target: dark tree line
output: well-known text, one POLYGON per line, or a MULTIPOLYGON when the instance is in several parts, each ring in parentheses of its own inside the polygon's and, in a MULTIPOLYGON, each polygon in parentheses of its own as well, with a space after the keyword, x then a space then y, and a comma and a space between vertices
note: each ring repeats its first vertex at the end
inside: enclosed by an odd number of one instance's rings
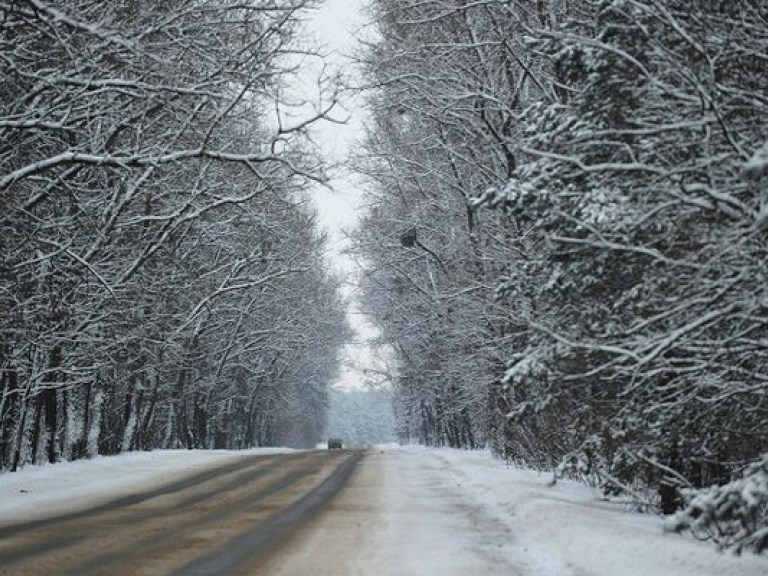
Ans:
POLYGON ((16 469, 24 464, 159 447, 241 448, 269 444, 313 444, 325 425, 326 388, 333 379, 347 330, 337 280, 323 268, 324 238, 318 234, 306 192, 310 183, 324 179, 323 167, 305 132, 333 106, 334 94, 322 95, 328 106, 299 121, 280 96, 286 81, 294 74, 300 18, 310 1, 71 1, 27 0, 0 3, 0 388, 0 469, 16 469))
POLYGON ((667 513, 688 506, 675 525, 714 537, 722 544, 761 550, 768 545, 768 487, 761 455, 768 451, 768 258, 766 228, 768 205, 768 7, 761 1, 728 2, 700 0, 531 1, 399 0, 372 5, 379 32, 364 61, 374 117, 359 164, 371 181, 370 210, 355 239, 365 265, 363 287, 367 305, 399 359, 397 390, 400 434, 427 443, 469 447, 488 444, 502 457, 588 479, 610 493, 631 495, 667 513))

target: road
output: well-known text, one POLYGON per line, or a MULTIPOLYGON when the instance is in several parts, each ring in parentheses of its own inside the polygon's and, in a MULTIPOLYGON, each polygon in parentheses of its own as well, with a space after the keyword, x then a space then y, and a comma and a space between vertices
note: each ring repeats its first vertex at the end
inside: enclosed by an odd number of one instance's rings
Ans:
POLYGON ((508 529, 491 521, 469 505, 455 485, 443 478, 445 464, 434 457, 402 451, 321 450, 305 452, 240 457, 162 486, 122 496, 90 508, 21 524, 0 525, 0 575, 46 576, 55 575, 156 575, 349 576, 448 576, 475 573, 512 575, 519 573, 497 552, 509 538, 508 529))
POLYGON ((294 454, 246 457, 147 492, 123 497, 97 507, 52 518, 0 527, 0 575, 134 575, 259 574, 259 566, 270 553, 274 543, 287 537, 297 526, 313 517, 348 480, 363 456, 362 451, 304 452, 294 454))
POLYGON ((323 510, 281 541, 274 554, 264 558, 257 573, 262 576, 462 576, 471 575, 518 576, 536 571, 523 571, 517 554, 509 546, 515 539, 509 526, 501 522, 475 501, 465 485, 465 478, 455 476, 451 464, 428 450, 396 450, 369 450, 347 485, 323 510))
POLYGON ((128 575, 371 576, 458 576, 486 574, 504 576, 643 576, 647 574, 683 576, 722 575, 765 576, 766 558, 720 554, 709 544, 664 533, 659 517, 629 513, 623 503, 607 501, 583 485, 561 482, 552 487, 549 476, 505 466, 485 453, 414 447, 334 451, 217 455, 215 464, 200 454, 128 455, 116 459, 62 464, 61 475, 25 473, 12 482, 0 481, 0 517, 0 575, 128 575), (71 479, 89 478, 92 483, 88 494, 71 490, 71 479), (43 520, 35 506, 42 502, 60 515, 43 520), (181 476, 179 462, 198 467, 181 476), (26 506, 6 506, 14 498, 26 506), (36 521, 7 524, 25 517, 36 521))

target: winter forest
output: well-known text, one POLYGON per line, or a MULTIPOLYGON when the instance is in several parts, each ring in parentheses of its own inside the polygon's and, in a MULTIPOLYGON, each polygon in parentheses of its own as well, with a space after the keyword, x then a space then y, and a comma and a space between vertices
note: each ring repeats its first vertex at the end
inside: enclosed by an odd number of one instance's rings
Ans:
POLYGON ((25 463, 165 447, 233 448, 277 444, 308 445, 322 432, 326 388, 337 370, 337 357, 347 333, 337 279, 322 266, 323 237, 317 232, 306 192, 309 183, 324 178, 322 163, 307 138, 307 126, 325 116, 327 108, 295 122, 281 93, 295 66, 288 56, 302 48, 296 34, 304 2, 104 2, 85 0, 54 3, 37 1, 2 3, 2 91, 0 204, 2 260, 0 275, 2 394, 0 401, 0 467, 14 469, 25 463))
MULTIPOLYGON (((325 77, 313 106, 296 100, 289 88, 307 59, 322 57, 302 31, 312 0, 117 0, 0 0, 0 469, 153 448, 241 448, 270 445, 313 446, 338 416, 328 410, 349 332, 341 279, 325 259, 326 243, 311 202, 311 187, 326 180, 328 168, 311 129, 331 115, 338 97, 352 93, 365 100, 368 127, 347 167, 364 176, 363 211, 351 238, 360 307, 379 331, 375 343, 394 358, 388 387, 373 398, 394 405, 396 438, 405 443, 487 449, 510 462, 581 480, 635 501, 638 507, 674 515, 674 526, 740 551, 768 549, 768 4, 763 0, 370 0, 369 30, 356 50, 356 72, 345 80, 325 77)), ((340 411, 376 413, 369 396, 342 396, 340 411)))

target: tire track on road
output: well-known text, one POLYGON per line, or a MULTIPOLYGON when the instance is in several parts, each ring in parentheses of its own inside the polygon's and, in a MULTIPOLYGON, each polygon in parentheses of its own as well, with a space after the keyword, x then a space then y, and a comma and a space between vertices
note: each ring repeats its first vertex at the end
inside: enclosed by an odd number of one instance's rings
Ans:
POLYGON ((263 553, 267 545, 287 535, 300 524, 307 521, 342 489, 355 470, 363 456, 363 452, 355 452, 347 458, 321 483, 310 492, 261 523, 210 553, 191 562, 172 572, 172 576, 202 576, 214 574, 244 574, 248 572, 247 565, 258 561, 259 555, 263 553))
POLYGON ((194 518, 193 522, 184 522, 170 518, 165 520, 171 526, 159 533, 153 533, 139 541, 112 552, 92 558, 78 565, 69 573, 78 576, 94 576, 100 574, 128 574, 136 558, 140 558, 144 561, 162 561, 163 556, 174 555, 179 547, 192 548, 189 542, 196 542, 198 533, 213 530, 233 517, 255 510, 263 510, 268 499, 293 486, 309 476, 320 472, 320 463, 328 458, 322 455, 306 462, 301 460, 298 469, 295 462, 287 471, 263 479, 269 483, 262 488, 244 486, 238 491, 238 497, 213 508, 194 518))
POLYGON ((88 538, 96 524, 103 526, 108 520, 117 521, 120 527, 126 527, 164 516, 199 504, 247 481, 251 481, 282 465, 286 458, 300 458, 299 454, 285 457, 269 456, 247 457, 236 462, 202 472, 149 491, 130 495, 106 502, 83 510, 22 523, 0 527, 0 566, 5 567, 40 553, 40 541, 46 541, 46 553, 76 545, 88 538), (174 497, 190 491, 190 496, 174 501, 174 497), (157 507, 147 510, 152 501, 157 501, 157 507), (223 485, 217 483, 228 477, 232 478, 223 485))
POLYGON ((342 487, 363 455, 358 452, 314 452, 253 457, 197 474, 144 493, 127 496, 84 510, 46 519, 5 526, 0 529, 0 575, 76 574, 80 576, 110 575, 205 574, 225 573, 249 559, 269 542, 284 535, 322 506, 342 487), (211 572, 207 567, 216 565, 225 569, 211 572))
POLYGON ((153 490, 126 496, 91 507, 63 514, 57 514, 30 521, 9 523, 5 525, 0 524, 0 540, 20 533, 45 527, 52 522, 61 522, 80 519, 88 515, 93 515, 142 503, 148 500, 188 489, 196 485, 201 484, 226 474, 239 471, 252 466, 254 460, 267 461, 278 459, 279 455, 244 457, 232 463, 213 468, 170 483, 153 490))

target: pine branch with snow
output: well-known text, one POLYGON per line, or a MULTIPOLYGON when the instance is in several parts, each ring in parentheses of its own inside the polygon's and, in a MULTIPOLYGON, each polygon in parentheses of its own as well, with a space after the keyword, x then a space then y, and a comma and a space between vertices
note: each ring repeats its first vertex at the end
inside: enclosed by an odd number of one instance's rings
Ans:
POLYGON ((743 476, 722 486, 714 486, 696 490, 683 490, 685 502, 683 510, 671 518, 668 524, 668 529, 678 532, 689 531, 696 536, 713 539, 721 549, 732 549, 737 553, 748 551, 760 553, 768 549, 768 454, 764 454, 761 459, 748 467, 743 476))

